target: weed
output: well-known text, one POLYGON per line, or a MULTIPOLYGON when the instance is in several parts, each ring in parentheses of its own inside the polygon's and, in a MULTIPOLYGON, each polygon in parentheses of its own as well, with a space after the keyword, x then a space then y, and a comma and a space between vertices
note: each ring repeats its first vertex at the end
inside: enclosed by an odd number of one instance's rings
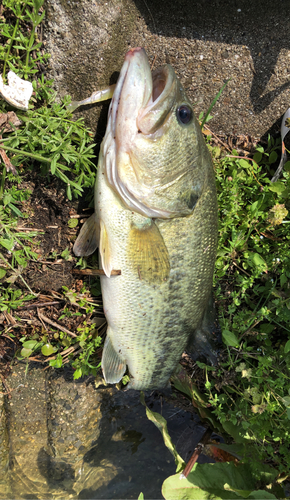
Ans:
POLYGON ((272 160, 278 144, 270 139, 266 152, 259 147, 253 161, 238 158, 235 150, 230 157, 225 157, 215 161, 219 211, 219 242, 215 274, 216 297, 219 306, 223 340, 227 347, 222 354, 218 370, 197 362, 205 375, 204 392, 214 414, 223 425, 230 423, 237 428, 243 430, 255 451, 248 452, 245 459, 258 462, 271 460, 280 473, 288 471, 289 457, 290 379, 289 375, 290 353, 290 268, 288 222, 290 177, 287 165, 281 180, 274 183, 270 182, 272 160))
MULTIPOLYGON (((32 79, 34 92, 28 112, 17 111, 16 123, 9 121, 9 127, 2 127, 0 139, 1 150, 10 156, 6 161, 2 155, 2 171, 0 175, 0 281, 1 296, 0 306, 3 310, 13 308, 23 300, 31 296, 32 292, 22 276, 22 271, 27 267, 29 260, 37 260, 37 253, 31 249, 36 243, 35 238, 39 233, 31 231, 27 233, 18 229, 18 219, 29 217, 22 209, 23 203, 28 200, 30 193, 24 189, 18 189, 14 186, 21 181, 21 174, 35 168, 39 169, 39 173, 49 180, 51 176, 57 176, 66 186, 66 193, 69 200, 82 194, 84 187, 92 187, 94 183, 95 171, 92 137, 91 132, 85 128, 82 118, 73 122, 71 113, 67 111, 66 106, 70 101, 70 97, 66 97, 62 102, 55 102, 56 94, 52 88, 53 80, 46 80, 42 72, 49 55, 44 53, 41 42, 40 25, 44 17, 43 0, 3 0, 3 15, 0 21, 1 36, 3 43, 0 47, 0 65, 3 69, 3 76, 5 80, 7 70, 13 70, 19 77, 32 79), (27 296, 13 289, 19 277, 31 294, 27 296), (17 302, 7 300, 12 297, 17 296, 17 302), (8 171, 9 163, 14 173, 8 171)), ((8 118, 7 110, 10 106, 1 100, 0 111, 8 118)), ((60 256, 66 260, 71 259, 67 248, 60 256)))

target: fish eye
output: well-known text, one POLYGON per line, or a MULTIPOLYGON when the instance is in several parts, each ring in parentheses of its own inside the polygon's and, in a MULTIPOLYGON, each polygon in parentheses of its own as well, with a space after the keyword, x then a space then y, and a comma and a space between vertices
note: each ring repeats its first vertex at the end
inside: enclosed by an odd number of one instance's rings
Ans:
POLYGON ((182 124, 188 125, 186 124, 188 124, 192 121, 193 115, 192 109, 187 105, 184 104, 178 107, 176 112, 178 121, 182 124))

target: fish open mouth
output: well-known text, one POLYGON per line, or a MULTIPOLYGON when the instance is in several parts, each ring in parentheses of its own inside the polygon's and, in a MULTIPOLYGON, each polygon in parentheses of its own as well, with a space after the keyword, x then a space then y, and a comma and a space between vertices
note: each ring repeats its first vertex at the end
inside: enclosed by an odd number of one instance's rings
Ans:
POLYGON ((163 133, 163 127, 176 99, 177 81, 173 68, 169 65, 159 68, 151 73, 148 57, 144 49, 138 47, 127 52, 124 63, 122 67, 109 110, 107 131, 103 144, 103 152, 105 160, 106 172, 108 181, 129 208, 134 210, 147 217, 167 218, 172 216, 169 211, 148 206, 146 202, 154 191, 154 186, 150 179, 146 182, 141 182, 132 160, 132 153, 139 133, 149 139, 163 133))
POLYGON ((165 69, 167 68, 165 67, 155 70, 152 74, 153 85, 152 96, 152 102, 156 101, 165 89, 168 75, 167 76, 165 69))
POLYGON ((114 129, 116 140, 120 138, 120 142, 124 143, 124 135, 130 135, 137 132, 147 135, 154 133, 160 126, 170 111, 174 102, 176 94, 176 89, 173 89, 177 81, 173 68, 168 65, 158 68, 151 73, 150 67, 147 55, 143 48, 138 47, 127 52, 125 59, 114 94, 112 101, 112 121, 115 125, 114 129))

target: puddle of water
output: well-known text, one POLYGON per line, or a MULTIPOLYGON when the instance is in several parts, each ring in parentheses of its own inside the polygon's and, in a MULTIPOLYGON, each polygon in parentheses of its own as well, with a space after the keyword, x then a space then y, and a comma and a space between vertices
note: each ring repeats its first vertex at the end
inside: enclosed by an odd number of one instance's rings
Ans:
MULTIPOLYGON (((96 389, 91 383, 73 381, 71 372, 65 370, 48 375, 35 368, 28 373, 25 386, 12 393, 14 398, 6 404, 7 416, 7 434, 9 438, 9 451, 10 471, 6 473, 2 464, 0 472, 0 496, 1 500, 1 477, 5 477, 12 493, 6 492, 5 500, 13 498, 47 500, 70 499, 74 500, 85 499, 137 499, 141 491, 145 498, 160 499, 162 483, 170 475, 175 473, 175 460, 165 446, 161 434, 154 424, 147 419, 144 406, 139 402, 139 392, 132 390, 124 392, 111 387, 96 389)), ((164 401, 156 392, 145 399, 151 410, 161 413, 167 419, 169 432, 180 455, 187 461, 204 431, 196 417, 164 401)), ((24 375, 22 366, 16 368, 14 376, 9 381, 10 387, 17 386, 24 375)), ((1 455, 1 441, 0 443, 0 464, 7 463, 7 452, 1 455)))

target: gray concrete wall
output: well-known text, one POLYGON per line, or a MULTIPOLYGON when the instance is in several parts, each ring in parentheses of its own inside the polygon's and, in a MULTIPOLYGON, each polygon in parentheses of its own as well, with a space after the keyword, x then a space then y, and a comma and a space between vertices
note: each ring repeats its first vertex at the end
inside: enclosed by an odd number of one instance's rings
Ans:
MULTIPOLYGON (((290 44, 288 35, 290 7, 290 0, 180 0, 98 0, 47 0, 46 48, 51 54, 49 71, 54 78, 60 95, 71 94, 75 100, 89 96, 91 92, 114 81, 121 66, 126 49, 135 46, 143 46, 146 50, 154 68, 168 62, 172 64, 186 89, 191 100, 195 105, 196 114, 206 110, 227 78, 232 78, 214 110, 214 118, 209 124, 214 132, 228 134, 237 133, 250 134, 256 137, 262 136, 274 125, 274 130, 278 130, 279 120, 289 105, 290 65, 290 44)), ((103 106, 98 105, 93 108, 80 111, 95 132, 103 106)), ((107 111, 103 111, 97 134, 101 137, 107 111)))

